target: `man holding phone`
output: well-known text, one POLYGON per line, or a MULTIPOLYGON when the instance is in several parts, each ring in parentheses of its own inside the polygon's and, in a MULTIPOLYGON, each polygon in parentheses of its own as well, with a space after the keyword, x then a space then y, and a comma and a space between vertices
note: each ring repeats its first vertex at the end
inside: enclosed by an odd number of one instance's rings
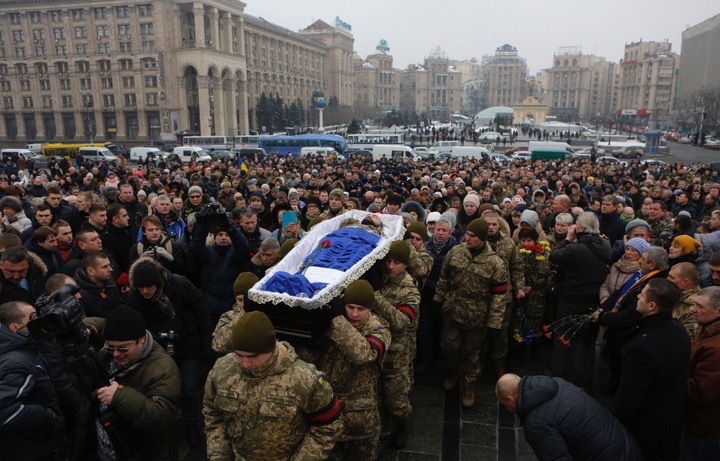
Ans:
POLYGON ((301 228, 297 212, 290 210, 280 210, 278 218, 281 223, 281 227, 272 232, 272 237, 275 238, 281 246, 286 240, 293 238, 300 239, 305 235, 305 231, 301 228))

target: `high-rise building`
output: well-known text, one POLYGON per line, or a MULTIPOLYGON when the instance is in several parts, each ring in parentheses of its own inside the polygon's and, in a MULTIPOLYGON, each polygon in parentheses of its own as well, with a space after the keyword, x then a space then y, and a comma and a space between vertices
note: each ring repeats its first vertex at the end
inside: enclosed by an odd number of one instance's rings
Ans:
POLYGON ((483 56, 481 63, 486 107, 501 106, 509 107, 523 100, 527 94, 526 80, 528 76, 528 71, 526 59, 519 56, 517 49, 509 44, 496 48, 495 54, 483 56))
POLYGON ((696 92, 707 89, 720 87, 720 59, 717 59, 717 54, 720 47, 720 13, 682 32, 682 40, 680 60, 680 71, 677 94, 678 100, 690 97, 696 92))
POLYGON ((358 116, 364 118, 394 109, 399 109, 399 75, 400 71, 393 69, 393 56, 383 53, 370 54, 365 61, 356 55, 354 70, 355 88, 354 109, 358 116))
POLYGON ((438 47, 430 56, 425 59, 423 64, 411 65, 400 75, 400 109, 404 112, 422 114, 434 120, 450 120, 450 114, 459 112, 461 101, 461 88, 460 73, 451 66, 449 60, 438 47))

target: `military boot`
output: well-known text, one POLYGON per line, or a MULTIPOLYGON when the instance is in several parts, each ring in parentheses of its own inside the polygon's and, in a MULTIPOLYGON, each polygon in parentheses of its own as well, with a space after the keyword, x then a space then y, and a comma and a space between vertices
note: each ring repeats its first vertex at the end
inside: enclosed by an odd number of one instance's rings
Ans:
POLYGON ((451 372, 446 378, 443 383, 443 389, 446 391, 451 391, 455 389, 458 383, 460 377, 460 373, 453 373, 451 372))
POLYGON ((463 408, 468 409, 473 407, 475 402, 474 383, 472 382, 463 381, 462 390, 461 403, 463 408))
POLYGON ((404 448, 407 443, 408 435, 408 428, 406 423, 398 423, 395 428, 395 431, 393 435, 393 446, 398 449, 404 448))

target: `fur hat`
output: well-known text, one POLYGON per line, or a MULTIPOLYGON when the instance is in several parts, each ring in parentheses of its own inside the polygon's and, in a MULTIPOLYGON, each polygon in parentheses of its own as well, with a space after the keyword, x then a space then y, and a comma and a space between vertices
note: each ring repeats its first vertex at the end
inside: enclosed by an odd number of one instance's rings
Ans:
POLYGON ((233 350, 251 353, 260 354, 272 352, 275 348, 276 344, 276 337, 275 330, 270 320, 265 313, 258 311, 254 311, 243 314, 231 329, 231 342, 233 350))
POLYGON ((156 286, 162 289, 164 282, 164 280, 156 264, 148 258, 146 260, 140 261, 131 268, 133 284, 133 288, 143 288, 152 286, 156 286))
POLYGON ((258 277, 254 273, 250 272, 241 272, 237 277, 234 282, 233 287, 233 292, 234 296, 243 295, 247 298, 247 292, 253 285, 259 281, 258 277))
POLYGON ((23 211, 22 202, 18 198, 14 196, 7 195, 0 200, 0 210, 7 207, 13 210, 17 213, 23 211))
POLYGON ((126 305, 120 305, 115 308, 107 315, 103 332, 104 339, 114 341, 123 341, 136 340, 146 335, 146 326, 142 314, 126 305))
POLYGON ((343 300, 344 304, 356 304, 371 309, 375 307, 374 291, 370 283, 365 280, 356 280, 348 285, 344 293, 343 300))

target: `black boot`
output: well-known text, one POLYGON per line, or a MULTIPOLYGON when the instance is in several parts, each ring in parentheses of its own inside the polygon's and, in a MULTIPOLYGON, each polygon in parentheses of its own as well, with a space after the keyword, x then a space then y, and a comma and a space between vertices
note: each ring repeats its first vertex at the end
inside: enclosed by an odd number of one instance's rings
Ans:
POLYGON ((407 425, 404 423, 400 423, 396 425, 394 434, 393 439, 393 446, 398 449, 404 448, 407 443, 408 433, 407 425))

